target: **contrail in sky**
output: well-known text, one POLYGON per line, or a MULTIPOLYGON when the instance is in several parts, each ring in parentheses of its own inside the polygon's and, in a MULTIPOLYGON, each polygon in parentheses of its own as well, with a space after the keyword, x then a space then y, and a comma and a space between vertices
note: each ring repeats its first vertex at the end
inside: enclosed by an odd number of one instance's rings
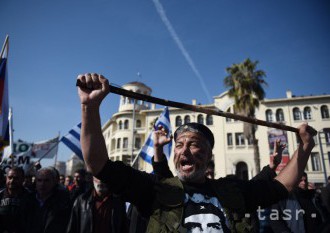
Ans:
POLYGON ((185 48, 182 42, 175 31, 171 23, 168 19, 166 15, 165 11, 159 0, 153 0, 154 3, 158 13, 161 19, 165 25, 169 32, 172 38, 175 42, 178 47, 194 73, 197 77, 209 102, 211 103, 212 101, 211 97, 208 90, 207 89, 203 78, 196 67, 193 61, 188 52, 185 48))

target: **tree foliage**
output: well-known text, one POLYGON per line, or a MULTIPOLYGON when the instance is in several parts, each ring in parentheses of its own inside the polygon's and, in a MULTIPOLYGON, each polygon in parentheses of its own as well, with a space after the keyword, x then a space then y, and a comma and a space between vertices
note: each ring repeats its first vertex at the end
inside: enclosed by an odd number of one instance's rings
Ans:
MULTIPOLYGON (((257 69, 258 61, 251 61, 249 58, 238 64, 234 64, 231 66, 226 68, 226 72, 228 73, 224 80, 224 85, 229 88, 228 93, 229 97, 234 98, 234 112, 248 117, 254 118, 256 109, 259 107, 260 103, 265 97, 265 92, 263 87, 268 85, 264 79, 266 76, 265 71, 257 69)), ((246 138, 252 138, 254 148, 256 167, 257 172, 261 171, 260 170, 260 157, 259 153, 258 142, 255 136, 256 127, 248 123, 244 123, 244 134, 246 138)))

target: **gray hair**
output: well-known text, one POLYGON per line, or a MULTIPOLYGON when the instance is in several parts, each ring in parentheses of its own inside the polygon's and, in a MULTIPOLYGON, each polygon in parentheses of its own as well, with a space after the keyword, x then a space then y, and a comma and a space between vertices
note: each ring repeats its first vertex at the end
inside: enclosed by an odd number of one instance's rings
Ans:
POLYGON ((45 167, 38 170, 37 172, 37 176, 41 173, 49 173, 55 181, 56 179, 57 181, 57 173, 54 167, 48 166, 50 167, 45 167))

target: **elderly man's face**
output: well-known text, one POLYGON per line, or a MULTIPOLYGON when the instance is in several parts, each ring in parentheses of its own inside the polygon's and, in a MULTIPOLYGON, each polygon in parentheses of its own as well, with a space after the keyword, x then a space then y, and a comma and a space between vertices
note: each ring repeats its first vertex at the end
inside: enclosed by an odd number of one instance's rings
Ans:
POLYGON ((41 171, 37 174, 36 179, 36 189, 39 195, 42 196, 46 196, 50 195, 56 185, 56 180, 53 176, 50 171, 41 171))
POLYGON ((182 181, 193 182, 197 182, 199 183, 205 181, 205 172, 209 161, 212 155, 212 151, 210 147, 208 142, 201 134, 187 131, 179 135, 178 136, 175 143, 174 156, 174 162, 176 171, 178 176, 182 181))

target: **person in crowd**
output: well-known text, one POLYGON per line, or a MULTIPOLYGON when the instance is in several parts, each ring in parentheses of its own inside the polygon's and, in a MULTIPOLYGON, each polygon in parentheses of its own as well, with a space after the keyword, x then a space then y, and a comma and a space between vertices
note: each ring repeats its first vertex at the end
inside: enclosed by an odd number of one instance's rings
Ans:
POLYGON ((64 186, 65 186, 65 175, 61 174, 60 173, 59 179, 59 183, 64 186))
POLYGON ((280 232, 292 232, 296 233, 305 232, 321 232, 322 221, 321 216, 316 207, 314 203, 314 189, 308 189, 308 180, 307 173, 304 172, 298 185, 289 195, 288 199, 282 200, 272 206, 272 211, 275 210, 279 213, 278 218, 271 218, 270 224, 272 229, 275 233, 280 232))
POLYGON ((215 165, 213 160, 210 160, 207 166, 207 168, 205 174, 208 179, 214 179, 215 177, 215 165))
POLYGON ((1 190, 6 187, 6 182, 5 171, 4 173, 3 169, 0 168, 0 190, 1 190))
POLYGON ((322 188, 321 193, 322 202, 326 209, 327 209, 328 213, 330 213, 330 176, 328 176, 327 181, 326 187, 322 188))
MULTIPOLYGON (((119 161, 114 162, 109 159, 101 128, 99 108, 103 99, 109 92, 109 82, 101 75, 93 74, 78 75, 79 86, 78 91, 81 103, 82 120, 81 131, 81 142, 84 159, 88 170, 99 179, 107 183, 111 191, 122 196, 127 201, 135 205, 144 216, 150 216, 148 225, 147 232, 179 232, 183 230, 191 231, 198 230, 230 232, 226 222, 226 217, 222 210, 225 208, 236 213, 248 213, 254 211, 260 206, 267 206, 287 197, 288 192, 292 190, 300 177, 307 162, 312 149, 315 145, 313 137, 316 131, 305 123, 298 127, 301 142, 287 166, 272 180, 235 181, 222 178, 211 181, 205 177, 206 166, 212 157, 212 151, 214 144, 214 135, 207 126, 198 123, 181 125, 174 133, 174 161, 177 177, 162 179, 158 179, 156 175, 145 173, 132 168, 119 161)), ((154 141, 154 154, 162 153, 164 145, 170 142, 171 138, 164 133, 158 135, 158 140, 154 141)))
MULTIPOLYGON (((270 227, 264 215, 260 218, 264 220, 259 225, 258 215, 256 212, 248 213, 248 215, 244 214, 235 213, 228 210, 225 210, 228 223, 232 232, 256 232, 256 233, 260 231, 265 232, 270 232, 270 227)), ((265 166, 252 180, 273 180, 276 176, 276 170, 278 166, 282 160, 282 154, 287 145, 281 143, 281 139, 274 140, 274 147, 272 158, 269 165, 265 166)), ((167 161, 165 154, 156 153, 152 160, 153 170, 156 175, 166 178, 173 177, 172 173, 169 169, 168 163, 160 162, 162 163, 156 163, 153 161, 167 161)), ((209 179, 214 179, 215 169, 215 165, 212 159, 208 164, 206 169, 205 176, 209 179)), ((158 140, 156 134, 163 133, 164 129, 161 125, 158 127, 158 131, 154 131, 153 139, 157 141, 158 140)), ((237 176, 233 175, 227 175, 228 178, 234 180, 238 180, 237 176)), ((265 214, 266 211, 262 211, 261 213, 265 214)))
POLYGON ((36 192, 30 194, 28 202, 28 206, 26 211, 25 222, 25 227, 24 229, 26 233, 34 232, 35 233, 57 233, 66 232, 67 224, 69 220, 70 214, 70 200, 68 191, 58 187, 58 175, 53 167, 45 167, 38 170, 36 176, 36 192))
POLYGON ((0 191, 0 232, 21 232, 24 226, 23 218, 22 214, 25 209, 26 200, 29 192, 23 187, 24 175, 24 170, 20 167, 15 167, 8 170, 6 178, 6 187, 0 191))
POLYGON ((324 230, 324 232, 330 232, 330 176, 328 176, 327 181, 328 182, 324 185, 326 186, 322 188, 320 194, 321 202, 323 213, 325 225, 324 230))
POLYGON ((85 193, 88 189, 86 182, 86 170, 84 169, 79 169, 74 172, 73 183, 73 185, 71 190, 70 193, 70 197, 72 204, 73 204, 76 198, 81 194, 85 193))
POLYGON ((64 186, 68 189, 67 190, 71 191, 73 188, 73 177, 71 175, 67 175, 65 178, 64 186))
POLYGON ((93 188, 86 192, 78 196, 74 203, 71 213, 71 217, 68 226, 67 233, 95 233, 100 232, 123 233, 128 232, 128 227, 126 213, 126 207, 124 202, 117 196, 111 193, 107 185, 95 177, 93 179, 93 188))
POLYGON ((35 183, 33 181, 33 175, 25 175, 23 185, 29 192, 31 192, 35 191, 35 183))

